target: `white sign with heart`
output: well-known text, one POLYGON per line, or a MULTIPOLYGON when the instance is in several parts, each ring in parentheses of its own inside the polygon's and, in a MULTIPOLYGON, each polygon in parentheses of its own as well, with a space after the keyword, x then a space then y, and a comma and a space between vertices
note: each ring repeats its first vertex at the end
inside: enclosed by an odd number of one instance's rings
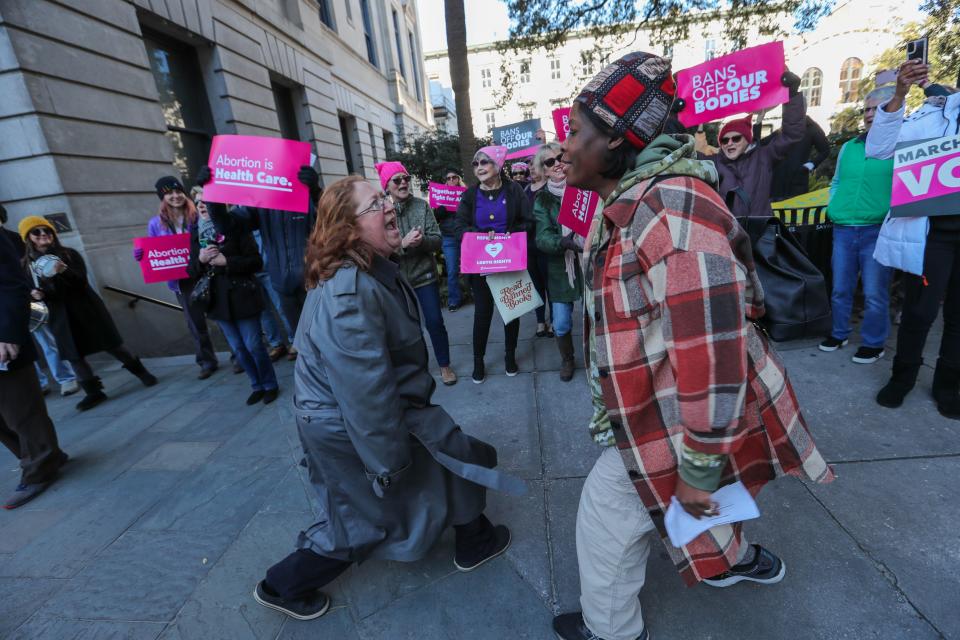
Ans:
POLYGON ((499 242, 495 243, 487 243, 484 248, 487 254, 495 258, 503 249, 503 244, 499 242))

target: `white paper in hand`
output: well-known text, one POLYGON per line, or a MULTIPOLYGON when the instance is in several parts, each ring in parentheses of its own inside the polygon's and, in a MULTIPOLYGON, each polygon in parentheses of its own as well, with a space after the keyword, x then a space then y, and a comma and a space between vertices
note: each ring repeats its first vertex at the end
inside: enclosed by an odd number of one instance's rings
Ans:
POLYGON ((675 496, 671 498, 671 503, 666 512, 664 522, 671 544, 676 547, 684 546, 705 531, 715 526, 734 523, 757 518, 760 514, 758 507, 742 482, 737 482, 723 487, 712 494, 712 499, 718 506, 718 515, 697 519, 686 512, 675 496))

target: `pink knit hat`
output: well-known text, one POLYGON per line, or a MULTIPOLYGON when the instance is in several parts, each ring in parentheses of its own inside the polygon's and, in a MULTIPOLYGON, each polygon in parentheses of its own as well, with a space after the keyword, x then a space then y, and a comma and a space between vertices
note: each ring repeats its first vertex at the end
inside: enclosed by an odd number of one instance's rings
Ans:
POLYGON ((508 151, 507 147, 494 145, 495 146, 486 146, 479 149, 474 156, 474 161, 480 153, 482 153, 489 157, 495 165, 498 172, 503 167, 506 157, 508 151))
POLYGON ((389 161, 387 162, 377 163, 375 167, 378 172, 382 189, 386 191, 387 185, 391 178, 398 174, 410 175, 402 164, 402 163, 394 161, 389 161))

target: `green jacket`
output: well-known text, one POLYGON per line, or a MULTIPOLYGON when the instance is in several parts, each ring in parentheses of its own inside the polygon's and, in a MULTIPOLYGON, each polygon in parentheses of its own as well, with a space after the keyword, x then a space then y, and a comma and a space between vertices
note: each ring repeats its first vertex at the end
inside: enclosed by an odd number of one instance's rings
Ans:
POLYGON ((561 226, 558 221, 561 200, 544 188, 536 195, 533 209, 536 222, 536 245, 538 250, 547 256, 547 288, 551 302, 575 302, 581 298, 582 280, 579 257, 575 260, 575 285, 571 287, 565 267, 565 250, 561 247, 560 242, 563 236, 561 226))
POLYGON ((414 289, 437 281, 438 268, 435 253, 440 249, 442 241, 441 233, 435 217, 427 202, 417 197, 412 197, 404 203, 396 203, 397 219, 401 237, 405 236, 415 227, 421 227, 423 234, 423 240, 418 246, 398 249, 397 253, 402 273, 414 289))
POLYGON ((890 208, 893 168, 893 158, 883 159, 865 158, 865 136, 859 136, 844 144, 839 153, 835 173, 830 186, 830 197, 827 211, 829 219, 836 224, 854 226, 861 226, 881 224, 890 208))

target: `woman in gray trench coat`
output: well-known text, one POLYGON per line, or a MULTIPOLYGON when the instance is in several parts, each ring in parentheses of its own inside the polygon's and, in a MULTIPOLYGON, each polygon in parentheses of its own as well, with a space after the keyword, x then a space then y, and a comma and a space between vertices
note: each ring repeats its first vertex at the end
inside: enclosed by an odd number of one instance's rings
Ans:
POLYGON ((360 177, 350 177, 333 184, 323 195, 306 257, 308 293, 294 343, 300 355, 295 368, 295 414, 309 472, 322 512, 322 519, 300 534, 296 551, 269 569, 253 594, 257 602, 299 619, 313 619, 326 613, 330 599, 319 590, 354 563, 373 558, 412 562, 423 557, 448 526, 454 526, 456 537, 454 562, 458 570, 469 571, 504 552, 510 544, 510 532, 504 525, 493 526, 484 515, 486 487, 522 494, 522 482, 494 471, 497 459, 495 448, 463 433, 444 409, 430 402, 436 383, 430 374, 415 293, 389 257, 401 244, 393 203, 360 177))

